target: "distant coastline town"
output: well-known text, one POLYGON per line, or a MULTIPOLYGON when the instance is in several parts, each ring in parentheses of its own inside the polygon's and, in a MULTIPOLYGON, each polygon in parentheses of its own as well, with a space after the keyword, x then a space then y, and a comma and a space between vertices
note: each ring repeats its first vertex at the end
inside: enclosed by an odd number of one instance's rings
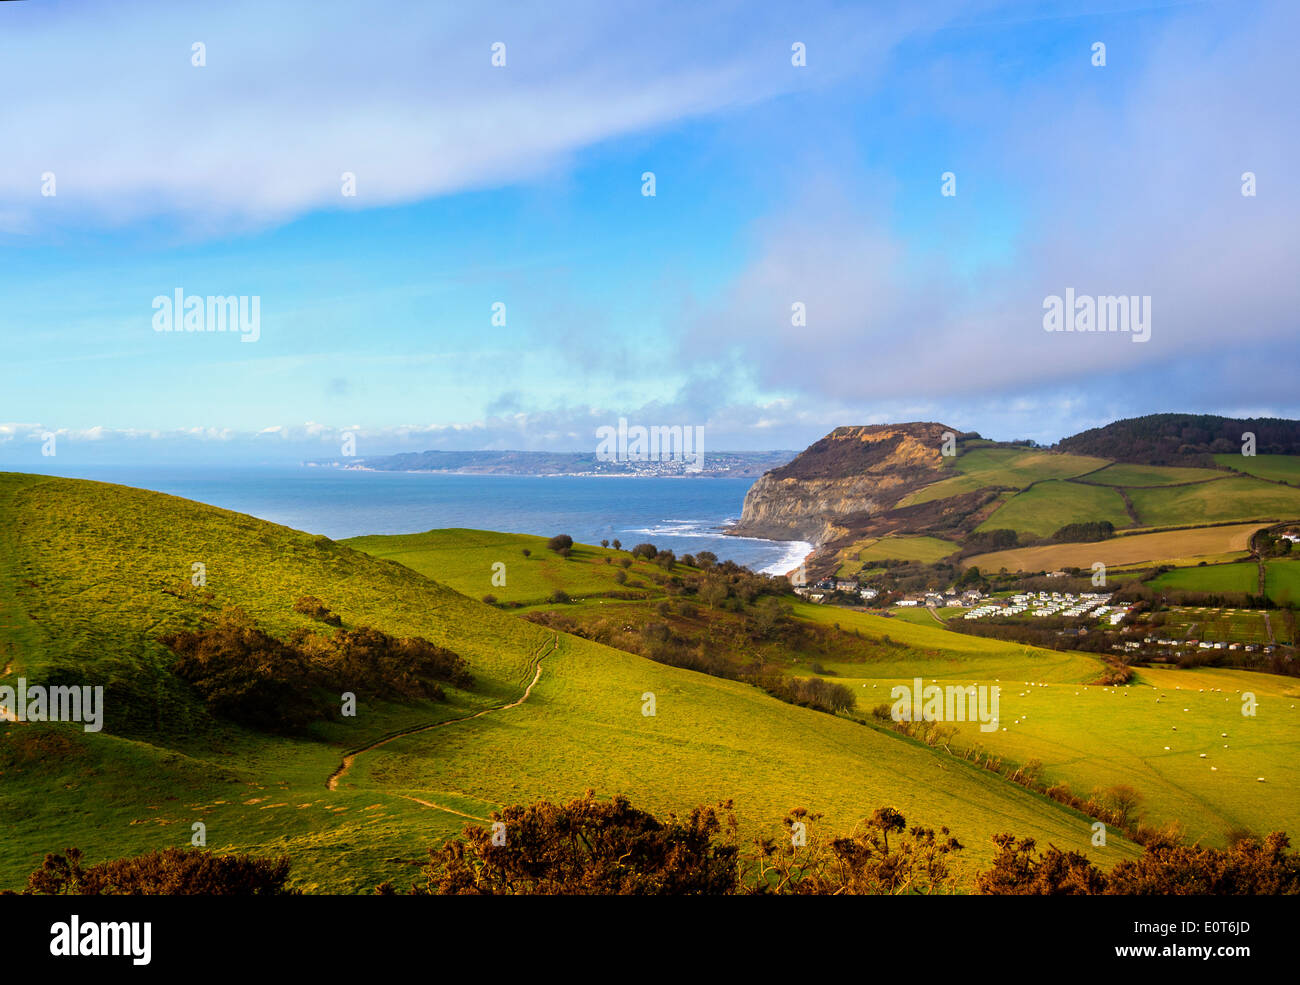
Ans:
POLYGON ((788 463, 798 452, 791 450, 748 452, 709 452, 700 468, 694 468, 694 462, 680 459, 607 461, 599 459, 595 453, 560 453, 504 450, 503 451, 429 451, 362 458, 349 457, 304 462, 306 466, 368 471, 424 472, 448 474, 597 477, 704 477, 757 478, 767 471, 788 463))

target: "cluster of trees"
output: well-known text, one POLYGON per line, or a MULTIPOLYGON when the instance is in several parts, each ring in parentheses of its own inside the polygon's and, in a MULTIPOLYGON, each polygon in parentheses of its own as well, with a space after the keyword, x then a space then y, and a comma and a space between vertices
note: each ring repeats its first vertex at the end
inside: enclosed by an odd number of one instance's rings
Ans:
POLYGON ((856 704, 854 692, 846 685, 829 681, 819 677, 805 678, 789 676, 775 670, 768 670, 758 674, 755 682, 767 693, 785 702, 822 711, 833 714, 852 710, 856 704))
POLYGON ((1067 524, 1058 529, 1049 539, 1053 542, 1091 542, 1105 540, 1114 536, 1114 525, 1109 521, 1098 521, 1082 522, 1067 524))
POLYGON ((1212 415, 1158 414, 1119 421, 1103 427, 1089 430, 1061 441, 1058 446, 1060 450, 1076 454, 1114 459, 1120 461, 1160 465, 1214 465, 1212 454, 1240 453, 1243 448, 1243 432, 1255 434, 1257 454, 1300 454, 1300 422, 1282 419, 1234 419, 1212 415))
POLYGON ((1253 548, 1262 557, 1278 557, 1285 556, 1291 553, 1293 545, 1289 539, 1268 531, 1261 531, 1255 535, 1253 548))
POLYGON ((398 639, 372 627, 341 628, 332 635, 318 635, 301 628, 284 642, 265 632, 243 611, 231 606, 202 629, 172 633, 160 638, 179 657, 172 670, 196 689, 211 713, 255 728, 296 733, 315 721, 337 716, 339 695, 345 691, 387 701, 445 699, 440 681, 465 689, 473 684, 468 665, 458 654, 418 637, 398 639))
POLYGON ((206 850, 173 848, 84 866, 81 850, 74 847, 61 854, 47 854, 41 868, 30 874, 23 895, 185 895, 240 896, 297 895, 297 891, 285 887, 291 870, 288 857, 262 858, 245 855, 215 855, 206 850))

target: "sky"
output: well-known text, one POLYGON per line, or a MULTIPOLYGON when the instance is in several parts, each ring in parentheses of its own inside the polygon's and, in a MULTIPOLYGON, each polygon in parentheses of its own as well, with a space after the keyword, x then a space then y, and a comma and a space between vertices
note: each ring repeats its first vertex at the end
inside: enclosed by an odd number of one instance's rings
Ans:
POLYGON ((739 3, 266 3, 52 2, 0 3, 0 464, 38 463, 52 433, 61 461, 282 463, 337 457, 346 438, 360 456, 443 447, 594 451, 597 427, 618 423, 704 427, 710 449, 800 449, 839 425, 931 420, 999 439, 1051 441, 1119 418, 1166 411, 1300 418, 1297 146, 1300 3, 1282 2, 1114 2, 739 3), (1149 339, 1132 332, 1045 332, 1045 304, 1072 295, 1150 298, 1149 339), (242 331, 159 331, 160 304, 180 296, 256 298, 257 320, 242 331))

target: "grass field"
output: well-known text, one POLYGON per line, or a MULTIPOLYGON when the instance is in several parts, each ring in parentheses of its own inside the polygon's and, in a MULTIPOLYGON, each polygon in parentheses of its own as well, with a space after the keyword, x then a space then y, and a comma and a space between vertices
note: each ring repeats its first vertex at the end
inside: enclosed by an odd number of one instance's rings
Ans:
POLYGON ((1179 487, 1128 490, 1142 525, 1159 526, 1190 522, 1216 522, 1232 520, 1269 519, 1279 521, 1300 517, 1300 490, 1244 476, 1235 476, 1213 482, 1179 487))
POLYGON ((1284 619, 1274 618, 1270 620, 1274 640, 1270 640, 1264 612, 1240 609, 1191 607, 1170 607, 1164 627, 1152 630, 1157 634, 1183 639, 1264 644, 1271 642, 1291 643, 1284 619))
MULTIPOLYGON (((1088 846, 1090 820, 1026 790, 885 730, 780 702, 751 686, 681 670, 545 629, 464 596, 400 564, 321 538, 173 497, 82 480, 0 474, 0 677, 42 680, 55 673, 106 686, 106 731, 87 735, 74 723, 19 723, 0 726, 0 887, 16 887, 46 852, 79 845, 90 861, 189 843, 192 822, 204 821, 211 849, 291 855, 294 885, 312 891, 359 892, 387 878, 402 884, 412 873, 407 863, 495 804, 576 795, 589 786, 661 812, 733 798, 746 835, 775 832, 784 813, 797 805, 824 811, 831 829, 844 828, 882 804, 894 805, 913 823, 950 825, 967 846, 962 874, 989 862, 994 832, 1008 830, 1060 845, 1088 846), (389 705, 368 701, 361 684, 359 718, 316 726, 303 738, 275 737, 214 720, 169 668, 173 659, 156 638, 171 629, 192 628, 221 605, 238 604, 278 636, 309 624, 291 605, 302 594, 318 595, 352 627, 364 623, 396 635, 419 635, 464 654, 476 679, 470 691, 448 690, 448 701, 389 705), (325 787, 342 754, 396 730, 440 722, 443 727, 406 736, 360 756, 335 790, 325 787), (540 677, 525 703, 471 720, 450 720, 519 700, 543 652, 540 677), (209 599, 181 588, 196 561, 206 564, 209 599), (657 715, 642 715, 644 693, 656 694, 657 715)), ((896 676, 952 665, 989 670, 1025 665, 1022 650, 877 618, 887 632, 916 640, 878 668, 896 676)), ((471 585, 482 577, 482 559, 504 543, 459 531, 434 552, 446 578, 471 585)), ((1068 679, 1095 671, 1091 657, 1053 653, 1035 659, 1035 667, 1068 679)), ((590 575, 586 548, 558 569, 569 591, 590 575)), ((1102 865, 1134 852, 1134 846, 1114 837, 1105 851, 1089 850, 1102 865)), ((856 616, 803 605, 815 618, 856 616)))
POLYGON ((1208 668, 1191 670, 1141 669, 1135 687, 1111 688, 1084 685, 1095 665, 1082 655, 1042 651, 951 633, 937 626, 914 625, 867 614, 840 613, 841 624, 906 640, 913 647, 953 652, 954 659, 936 659, 924 666, 832 664, 833 679, 872 695, 868 703, 887 701, 890 686, 909 683, 913 671, 931 679, 1002 686, 1001 714, 1003 730, 987 734, 970 725, 959 725, 956 748, 979 746, 1021 764, 1038 759, 1048 782, 1066 782, 1076 794, 1117 784, 1131 784, 1141 796, 1144 824, 1182 821, 1190 837, 1221 846, 1229 829, 1294 830, 1300 820, 1300 796, 1289 779, 1300 750, 1300 680, 1264 674, 1208 668), (1253 691, 1260 703, 1255 718, 1241 715, 1242 691, 1253 691))
POLYGON ((1153 588, 1165 588, 1185 591, 1213 593, 1217 592, 1258 594, 1258 567, 1254 561, 1224 564, 1188 567, 1164 573, 1149 583, 1153 588))
POLYGON ((1245 456, 1237 454, 1214 455, 1215 463, 1264 479, 1287 482, 1293 485, 1300 485, 1300 456, 1272 455, 1245 456))
POLYGON ((916 561, 929 564, 939 561, 956 551, 959 545, 951 541, 927 536, 902 536, 898 537, 870 538, 859 542, 840 552, 840 564, 836 574, 841 577, 850 577, 856 574, 864 565, 874 561, 891 560, 916 561))
POLYGON ((1037 481, 1072 477, 1099 469, 1107 463, 1104 459, 1034 450, 1007 448, 975 448, 957 457, 952 468, 956 474, 923 488, 905 499, 900 505, 913 505, 937 500, 991 486, 1004 486, 1022 489, 1037 481))
POLYGON ((1266 565, 1265 581, 1267 594, 1274 603, 1281 605, 1300 605, 1300 559, 1281 559, 1268 561, 1266 565))
POLYGON ((1260 523, 1250 523, 1121 536, 1098 542, 1081 544, 1069 543, 1010 549, 971 557, 966 562, 985 571, 1025 571, 1054 570, 1069 567, 1091 568, 1092 563, 1099 561, 1113 568, 1147 562, 1195 564, 1198 557, 1222 559, 1222 555, 1246 552, 1252 534, 1262 527, 1260 523))
POLYGON ((1160 486, 1225 478, 1225 473, 1211 469, 1153 466, 1117 463, 1087 476, 1087 482, 1113 486, 1134 487, 1160 486))
POLYGON ((659 589, 647 576, 652 572, 663 572, 660 567, 638 559, 626 571, 626 584, 616 582, 617 573, 624 570, 616 561, 630 558, 629 552, 575 544, 568 559, 546 548, 547 537, 458 529, 447 529, 407 535, 360 537, 342 542, 374 556, 396 561, 475 599, 490 594, 502 602, 541 603, 559 588, 576 597, 640 591, 658 593, 659 589), (526 558, 522 553, 525 548, 531 552, 526 558))
POLYGON ((1112 488, 1061 481, 1044 481, 1020 492, 996 510, 977 530, 1012 529, 1029 538, 1047 538, 1066 524, 1108 520, 1118 529, 1129 526, 1131 522, 1120 494, 1112 488))

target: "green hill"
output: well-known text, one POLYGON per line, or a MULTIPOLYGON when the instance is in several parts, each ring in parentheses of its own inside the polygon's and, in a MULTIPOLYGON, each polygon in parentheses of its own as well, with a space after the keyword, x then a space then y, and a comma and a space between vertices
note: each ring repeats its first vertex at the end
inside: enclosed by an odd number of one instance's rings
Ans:
MULTIPOLYGON (((211 849, 290 854, 297 886, 311 891, 361 891, 386 878, 401 883, 411 875, 408 862, 492 805, 582 792, 626 793, 646 808, 679 809, 732 797, 747 832, 771 832, 791 806, 812 806, 841 828, 883 804, 894 804, 914 823, 948 824, 966 841, 967 868, 988 863, 992 833, 1007 830, 1062 845, 1088 846, 1089 819, 990 773, 877 727, 782 703, 751 686, 670 667, 574 637, 561 636, 450 589, 394 561, 249 517, 156 493, 78 480, 0 473, 0 642, 4 681, 72 681, 105 687, 105 731, 89 734, 73 723, 10 723, 0 727, 0 886, 16 887, 46 852, 78 844, 90 861, 190 843, 192 826, 201 820, 211 849), (317 723, 304 735, 286 738, 240 727, 210 714, 193 690, 171 671, 175 657, 157 640, 166 633, 195 629, 224 606, 237 606, 279 639, 321 626, 293 606, 304 594, 321 599, 351 629, 363 625, 449 647, 468 660, 474 680, 469 688, 446 687, 446 700, 401 703, 374 701, 358 679, 358 717, 317 723), (326 786, 345 755, 404 730, 417 730, 358 754, 332 790, 326 786), (206 565, 206 586, 190 585, 194 563, 206 565), (656 696, 656 716, 641 714, 647 691, 656 696)), ((593 549, 582 548, 560 570, 586 579, 593 549)), ((1089 853, 1105 863, 1135 850, 1114 837, 1108 849, 1089 853)), ((468 574, 443 559, 450 580, 480 579, 481 557, 468 574)), ((469 558, 498 544, 467 545, 469 558)))

